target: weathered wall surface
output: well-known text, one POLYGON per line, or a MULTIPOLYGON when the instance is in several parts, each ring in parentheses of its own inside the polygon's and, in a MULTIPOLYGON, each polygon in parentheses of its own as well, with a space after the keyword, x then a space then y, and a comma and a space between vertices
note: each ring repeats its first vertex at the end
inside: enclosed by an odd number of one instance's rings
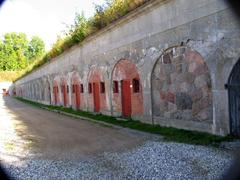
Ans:
POLYGON ((152 82, 152 92, 153 114, 154 119, 159 122, 168 120, 169 119, 173 120, 187 123, 191 121, 197 125, 199 122, 204 123, 208 126, 213 123, 213 113, 212 94, 211 79, 209 70, 206 64, 200 54, 187 47, 180 46, 182 47, 177 47, 168 49, 159 59, 156 64, 153 70, 151 82, 152 82))
POLYGON ((89 38, 79 45, 72 48, 61 55, 15 83, 17 94, 29 99, 49 104, 63 105, 67 97, 66 106, 76 107, 74 86, 72 82, 80 81, 79 90, 82 83, 83 90, 80 94, 80 108, 89 111, 98 111, 105 114, 119 116, 129 111, 132 118, 146 122, 187 129, 203 131, 223 135, 229 133, 229 119, 227 91, 224 86, 234 65, 240 56, 240 25, 237 19, 223 0, 200 0, 196 1, 188 0, 157 0, 141 8, 89 38), (121 60, 127 60, 136 66, 139 77, 130 76, 126 77, 119 73, 123 78, 117 79, 114 69, 121 60), (138 113, 132 113, 133 108, 122 105, 123 99, 132 101, 135 96, 140 101, 138 113), (123 81, 128 81, 131 91, 130 96, 121 89, 123 81), (118 82, 119 94, 113 93, 113 83, 116 79, 118 82), (203 73, 194 70, 203 64, 203 73), (65 79, 66 87, 64 92, 62 86, 63 77, 65 79), (181 84, 177 79, 170 79, 182 75, 181 84), (78 80, 72 80, 72 74, 77 74, 78 80), (134 86, 139 86, 139 91, 133 92, 134 86), (159 67, 165 71, 158 74, 159 67), (185 116, 180 116, 175 115, 184 112, 185 116), (138 85, 134 80, 136 78, 140 81, 138 85), (193 94, 196 90, 197 95, 197 99, 193 94), (88 92, 91 85, 92 91, 88 92), (169 93, 167 98, 164 93, 169 93), (165 68, 171 68, 168 72, 165 68), (190 58, 190 53, 194 52, 190 58))

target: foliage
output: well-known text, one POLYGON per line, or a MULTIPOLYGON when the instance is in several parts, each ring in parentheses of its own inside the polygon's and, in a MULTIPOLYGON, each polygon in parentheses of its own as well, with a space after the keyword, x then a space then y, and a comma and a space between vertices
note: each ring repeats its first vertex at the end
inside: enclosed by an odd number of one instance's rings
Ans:
POLYGON ((10 81, 11 82, 21 75, 22 73, 22 71, 0 71, 0 82, 6 81, 10 81))
POLYGON ((76 13, 74 23, 74 25, 72 25, 68 33, 67 34, 68 37, 71 37, 69 38, 72 43, 73 44, 69 44, 69 46, 71 46, 84 40, 84 39, 87 35, 88 27, 88 22, 86 18, 85 18, 83 13, 81 14, 76 13))
POLYGON ((85 117, 87 118, 83 118, 89 120, 96 122, 102 122, 106 123, 110 125, 115 125, 119 126, 138 130, 151 133, 156 134, 162 135, 166 141, 173 141, 183 143, 203 145, 208 145, 216 147, 218 147, 222 141, 232 141, 233 137, 229 136, 221 137, 223 136, 218 136, 202 132, 193 131, 173 128, 169 127, 163 127, 159 125, 154 125, 143 123, 139 121, 129 120, 124 121, 120 120, 118 120, 114 117, 100 114, 92 114, 92 113, 80 110, 75 110, 71 108, 68 108, 60 106, 45 105, 19 97, 15 97, 19 100, 26 103, 30 104, 34 106, 43 108, 54 111, 60 112, 64 112, 76 115, 81 119, 81 118, 85 117))
POLYGON ((33 36, 30 42, 29 41, 28 50, 28 57, 30 60, 35 59, 33 60, 37 59, 37 58, 42 56, 45 52, 45 45, 42 39, 37 36, 33 36))
POLYGON ((86 19, 83 14, 76 13, 74 24, 69 27, 65 33, 65 37, 59 37, 52 47, 52 48, 42 59, 37 61, 34 66, 28 67, 22 75, 18 77, 15 81, 21 78, 43 64, 50 61, 52 58, 56 57, 62 53, 66 50, 79 43, 91 35, 115 21, 126 15, 129 12, 151 0, 105 0, 105 3, 101 5, 95 5, 95 14, 91 19, 86 19))
POLYGON ((44 53, 44 43, 40 38, 36 36, 32 37, 31 41, 28 41, 27 36, 23 33, 18 33, 12 32, 14 33, 8 33, 4 34, 3 38, 0 42, 0 70, 3 71, 8 71, 21 70, 27 67, 27 65, 32 63, 34 59, 41 57, 44 53))

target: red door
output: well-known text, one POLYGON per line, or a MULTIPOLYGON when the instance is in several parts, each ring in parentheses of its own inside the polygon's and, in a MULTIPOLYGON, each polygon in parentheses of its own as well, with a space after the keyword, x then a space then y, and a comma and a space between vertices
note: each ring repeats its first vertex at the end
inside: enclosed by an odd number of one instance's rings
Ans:
POLYGON ((80 89, 79 84, 77 84, 73 87, 75 88, 76 100, 76 108, 79 109, 80 107, 80 89))
POLYGON ((121 88, 122 104, 122 115, 125 117, 131 117, 131 94, 130 81, 128 80, 122 80, 121 83, 121 88))
POLYGON ((57 104, 57 99, 58 93, 57 95, 58 91, 58 87, 54 87, 53 91, 54 89, 54 100, 56 106, 57 104))
POLYGON ((95 112, 99 112, 100 110, 100 90, 99 83, 93 83, 93 94, 94 106, 94 110, 95 112))
POLYGON ((62 86, 63 98, 64 102, 64 106, 67 106, 67 92, 66 85, 64 85, 62 86))

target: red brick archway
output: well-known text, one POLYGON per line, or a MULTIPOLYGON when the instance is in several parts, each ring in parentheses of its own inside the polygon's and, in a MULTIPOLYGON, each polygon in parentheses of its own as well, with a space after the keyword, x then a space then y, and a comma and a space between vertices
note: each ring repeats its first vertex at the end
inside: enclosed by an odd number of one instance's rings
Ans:
POLYGON ((63 101, 63 104, 66 108, 68 105, 68 98, 69 88, 67 84, 67 82, 65 78, 61 78, 61 89, 63 101))
POLYGON ((54 104, 57 105, 58 104, 60 100, 59 99, 59 94, 58 83, 55 79, 53 82, 53 92, 54 104))
POLYGON ((76 109, 80 109, 81 102, 80 87, 80 81, 79 77, 77 73, 73 73, 71 81, 72 83, 72 103, 73 105, 76 109))
POLYGON ((125 117, 130 117, 133 115, 142 115, 143 113, 143 99, 141 82, 136 65, 132 62, 129 60, 123 59, 125 60, 121 60, 115 65, 112 76, 112 87, 113 87, 112 91, 113 97, 112 95, 113 105, 113 111, 118 112, 119 112, 125 117))
POLYGON ((104 109, 106 109, 106 94, 105 90, 107 89, 105 86, 105 80, 103 76, 104 74, 102 73, 104 73, 102 69, 98 67, 92 67, 89 73, 88 80, 87 88, 89 96, 88 97, 89 108, 93 108, 94 112, 99 112, 104 109))

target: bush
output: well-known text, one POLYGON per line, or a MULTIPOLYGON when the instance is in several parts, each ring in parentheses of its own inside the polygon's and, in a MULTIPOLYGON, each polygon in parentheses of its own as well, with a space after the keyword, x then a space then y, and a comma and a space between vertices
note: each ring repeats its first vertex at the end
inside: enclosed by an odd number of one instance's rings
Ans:
POLYGON ((58 56, 66 50, 79 43, 83 41, 87 37, 117 20, 125 15, 129 12, 151 0, 106 0, 105 4, 101 5, 95 5, 95 14, 92 18, 88 19, 84 18, 84 14, 80 14, 76 13, 74 24, 67 28, 69 29, 65 33, 65 37, 59 37, 52 47, 52 48, 42 59, 35 61, 35 63, 26 68, 22 74, 14 80, 16 81, 31 72, 35 69, 47 62, 51 59, 58 56))

